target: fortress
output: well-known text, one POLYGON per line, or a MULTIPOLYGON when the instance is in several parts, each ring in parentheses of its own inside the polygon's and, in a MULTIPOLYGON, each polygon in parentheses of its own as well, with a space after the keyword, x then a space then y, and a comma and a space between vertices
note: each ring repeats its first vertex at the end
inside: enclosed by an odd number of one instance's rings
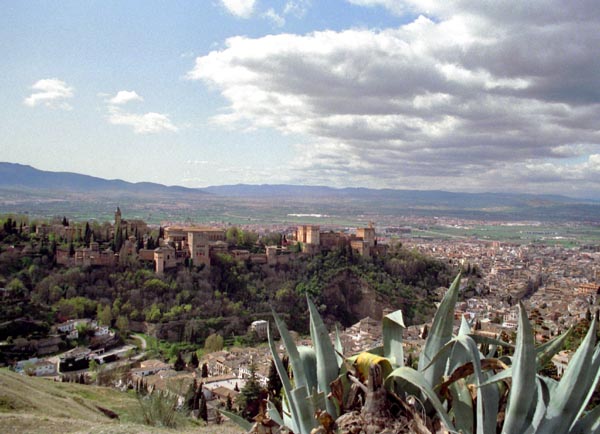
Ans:
POLYGON ((371 222, 367 228, 357 228, 356 234, 350 234, 342 232, 326 231, 321 231, 319 225, 302 225, 298 227, 295 233, 295 240, 299 245, 303 253, 310 254, 316 254, 323 251, 329 251, 338 248, 350 248, 363 257, 371 257, 381 255, 387 253, 387 245, 378 245, 374 227, 371 222))
MULTIPOLYGON (((69 266, 113 266, 124 261, 133 260, 153 263, 156 274, 162 274, 167 270, 189 265, 209 267, 219 254, 226 254, 239 261, 249 261, 256 264, 278 265, 287 263, 292 258, 302 255, 313 255, 337 249, 350 249, 358 255, 368 258, 385 254, 388 246, 378 243, 372 222, 368 227, 356 229, 355 233, 328 231, 322 231, 319 225, 298 225, 290 242, 284 235, 282 245, 274 245, 264 246, 265 253, 252 253, 248 250, 237 249, 226 242, 226 229, 206 226, 170 226, 160 230, 157 242, 152 242, 147 224, 141 220, 123 220, 120 208, 116 208, 114 225, 107 227, 107 238, 122 239, 118 244, 115 240, 118 251, 113 251, 110 247, 102 249, 92 236, 88 247, 79 247, 70 251, 58 248, 56 258, 58 264, 69 266)), ((71 240, 76 232, 75 228, 59 226, 65 233, 64 238, 71 240)))

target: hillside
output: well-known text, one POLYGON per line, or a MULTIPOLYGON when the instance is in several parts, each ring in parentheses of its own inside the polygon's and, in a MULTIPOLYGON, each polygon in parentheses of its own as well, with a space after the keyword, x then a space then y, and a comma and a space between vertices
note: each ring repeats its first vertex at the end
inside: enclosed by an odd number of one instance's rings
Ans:
POLYGON ((156 194, 162 195, 167 194, 205 195, 208 194, 200 190, 176 186, 167 186, 160 184, 147 182, 133 183, 120 180, 109 180, 82 174, 67 172, 53 172, 39 170, 27 165, 0 162, 0 187, 11 188, 39 189, 52 191, 59 190, 67 192, 106 193, 116 194, 120 193, 125 194, 151 195, 156 194))
MULTIPOLYGON (((27 377, 0 368, 0 432, 5 434, 14 433, 42 433, 46 434, 61 433, 166 433, 175 431, 151 427, 140 424, 139 404, 134 395, 107 388, 69 383, 61 383, 46 379, 27 377), (119 415, 119 420, 110 419, 101 412, 98 407, 109 409, 119 415)), ((202 433, 206 434, 215 432, 215 426, 202 427, 190 424, 186 427, 176 432, 202 433)), ((241 431, 229 423, 218 427, 219 432, 226 434, 237 434, 241 431)))

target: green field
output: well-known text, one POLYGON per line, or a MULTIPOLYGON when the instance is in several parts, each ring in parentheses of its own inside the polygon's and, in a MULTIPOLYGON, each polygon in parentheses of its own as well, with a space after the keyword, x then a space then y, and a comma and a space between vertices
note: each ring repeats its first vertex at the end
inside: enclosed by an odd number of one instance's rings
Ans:
POLYGON ((489 225, 482 224, 463 227, 433 226, 423 229, 412 229, 412 237, 431 237, 443 239, 460 239, 467 240, 472 239, 509 242, 521 244, 539 243, 569 247, 579 245, 600 245, 600 226, 556 224, 533 225, 521 224, 501 225, 497 224, 489 225))

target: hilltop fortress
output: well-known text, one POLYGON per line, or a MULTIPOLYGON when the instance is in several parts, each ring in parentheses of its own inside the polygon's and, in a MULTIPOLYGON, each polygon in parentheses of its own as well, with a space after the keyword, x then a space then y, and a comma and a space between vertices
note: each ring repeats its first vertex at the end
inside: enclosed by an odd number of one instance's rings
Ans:
MULTIPOLYGON (((290 259, 303 255, 313 255, 333 250, 346 248, 363 257, 370 257, 386 254, 387 244, 378 244, 374 226, 371 222, 368 227, 356 229, 355 233, 328 231, 322 231, 319 225, 299 225, 295 231, 283 235, 281 245, 267 245, 262 252, 252 252, 246 249, 240 249, 234 244, 227 242, 226 229, 220 227, 189 225, 176 225, 160 228, 157 241, 152 240, 150 227, 141 220, 123 220, 121 209, 117 208, 113 225, 106 228, 106 239, 113 239, 111 246, 102 249, 92 234, 87 247, 82 247, 57 250, 57 263, 66 266, 112 266, 127 259, 153 263, 157 274, 182 266, 198 266, 211 267, 219 254, 226 254, 237 260, 274 266, 287 263, 290 259)), ((56 229, 65 232, 65 239, 70 243, 83 231, 81 228, 58 225, 56 229)))

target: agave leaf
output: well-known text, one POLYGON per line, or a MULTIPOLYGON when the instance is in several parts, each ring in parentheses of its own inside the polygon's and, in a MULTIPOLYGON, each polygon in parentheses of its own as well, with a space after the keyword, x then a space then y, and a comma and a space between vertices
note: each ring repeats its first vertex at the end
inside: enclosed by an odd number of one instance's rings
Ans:
POLYGON ((430 363, 436 355, 452 338, 454 315, 454 310, 457 299, 460 282, 460 272, 445 295, 435 315, 431 329, 419 358, 419 371, 422 372, 428 384, 432 386, 441 382, 446 365, 447 357, 441 357, 434 363, 430 363), (424 369, 427 365, 428 369, 424 369))
POLYGON ((550 398, 550 391, 548 385, 545 381, 541 379, 541 375, 536 377, 537 393, 537 400, 536 407, 531 424, 531 429, 532 431, 538 426, 545 415, 550 398))
POLYGON ((305 374, 306 382, 307 389, 311 392, 318 388, 317 375, 317 363, 315 351, 312 347, 302 346, 297 347, 303 370, 305 374))
POLYGON ((473 422, 473 401, 465 379, 460 379, 452 384, 449 388, 452 398, 452 409, 455 425, 458 431, 467 434, 472 434, 474 425, 473 422))
POLYGON ((515 353, 512 367, 513 379, 507 406, 505 420, 502 432, 506 434, 520 433, 524 433, 527 427, 531 425, 531 419, 535 410, 537 389, 536 391, 536 363, 533 332, 525 310, 521 302, 519 302, 519 323, 515 353))
POLYGON ((457 431, 451 421, 449 416, 437 395, 432 389, 424 375, 420 372, 408 367, 401 367, 394 370, 386 379, 386 386, 389 390, 392 386, 397 393, 402 393, 402 382, 405 382, 419 389, 429 400, 447 429, 452 432, 457 431))
POLYGON ((336 357, 338 364, 338 368, 341 368, 343 361, 343 346, 340 337, 339 329, 336 323, 335 330, 335 337, 334 348, 336 352, 336 357))
MULTIPOLYGON (((319 388, 326 396, 330 394, 330 383, 336 379, 339 373, 337 356, 332 344, 327 330, 313 302, 307 297, 310 314, 310 328, 313 345, 315 349, 317 365, 317 377, 319 388)), ((327 412, 335 419, 338 415, 334 403, 327 399, 326 404, 327 412)))
POLYGON ((251 430, 253 425, 253 424, 237 414, 224 410, 219 409, 218 411, 225 416, 242 428, 243 430, 247 432, 251 430))
POLYGON ((498 339, 496 339, 485 336, 480 335, 476 333, 469 333, 469 335, 476 343, 480 344, 484 344, 500 346, 511 348, 515 346, 511 344, 498 339))
POLYGON ((296 403, 297 407, 298 420, 298 424, 300 428, 299 434, 310 434, 313 428, 317 427, 317 422, 314 416, 315 414, 315 408, 312 404, 313 402, 308 394, 306 386, 302 386, 294 389, 291 393, 292 401, 296 403))
POLYGON ((600 433, 600 406, 596 406, 596 407, 587 413, 581 418, 576 422, 569 432, 569 434, 596 434, 600 433))
POLYGON ((307 381, 302 362, 296 345, 285 324, 273 310, 273 316, 286 350, 289 356, 290 365, 291 365, 294 377, 295 386, 298 387, 307 386, 307 381))
MULTIPOLYGON (((600 379, 600 345, 596 345, 593 356, 592 361, 592 370, 593 366, 597 366, 596 371, 595 377, 592 385, 589 389, 587 397, 584 399, 584 403, 588 403, 595 392, 597 386, 600 379)), ((585 409, 583 405, 578 414, 576 420, 580 418, 585 409)))
POLYGON ((383 330, 384 356, 389 359, 389 360, 394 367, 399 367, 404 366, 403 337, 403 331, 405 326, 401 309, 385 316, 384 316, 382 326, 383 330))
POLYGON ((567 339, 571 334, 573 330, 573 327, 570 327, 567 331, 549 341, 542 344, 536 348, 537 359, 537 363, 538 369, 542 369, 547 363, 551 361, 552 357, 564 348, 564 345, 567 339))
POLYGON ((298 413, 296 404, 292 400, 292 388, 291 383, 285 368, 280 358, 279 358, 277 350, 269 328, 267 328, 267 336, 270 349, 277 371, 282 383, 285 396, 284 397, 283 402, 284 408, 287 404, 290 415, 288 416, 284 413, 285 426, 289 428, 294 432, 299 432, 300 428, 296 423, 298 420, 298 413))
POLYGON ((461 317, 461 324, 459 328, 458 335, 467 335, 471 334, 471 327, 463 314, 461 317))
POLYGON ((285 422, 284 421, 276 407, 275 407, 271 401, 267 401, 267 412, 271 420, 272 420, 276 423, 282 427, 286 426, 285 422))
POLYGON ((594 318, 584 339, 569 363, 554 393, 551 397, 545 417, 540 424, 540 431, 545 430, 549 432, 568 432, 571 426, 584 408, 591 389, 596 383, 600 361, 600 357, 594 358, 596 337, 596 319, 594 318))
MULTIPOLYGON (((562 349, 567 338, 572 333, 572 326, 568 331, 541 345, 535 348, 536 356, 536 367, 539 372, 552 358, 557 353, 562 349)), ((512 366, 505 370, 499 373, 487 380, 485 384, 489 384, 505 380, 512 377, 512 366)), ((470 335, 476 342, 480 342, 480 339, 485 337, 474 335, 470 335)), ((499 341, 495 341, 500 345, 512 347, 513 345, 499 341)))
POLYGON ((461 346, 470 357, 472 362, 475 381, 478 388, 477 411, 477 433, 482 434, 495 431, 498 409, 499 393, 497 387, 493 384, 482 386, 485 378, 482 369, 481 360, 481 355, 478 350, 477 345, 468 335, 463 334, 456 337, 457 347, 461 346))

